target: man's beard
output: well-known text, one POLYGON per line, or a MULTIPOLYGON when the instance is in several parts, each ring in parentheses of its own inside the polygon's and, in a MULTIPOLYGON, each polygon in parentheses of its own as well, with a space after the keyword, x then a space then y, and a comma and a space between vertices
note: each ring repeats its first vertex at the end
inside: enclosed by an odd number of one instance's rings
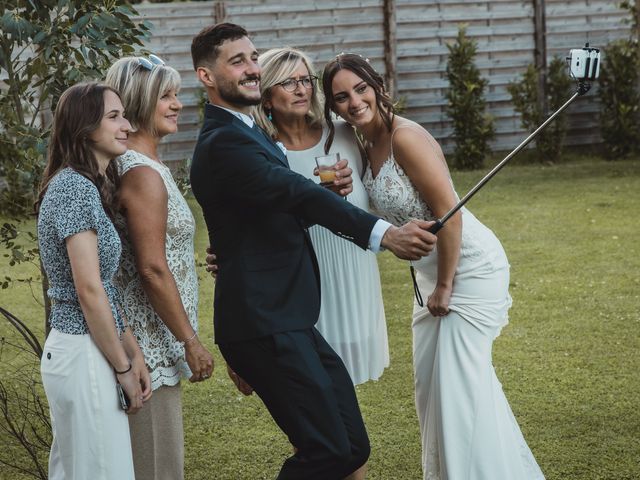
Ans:
MULTIPOLYGON (((256 98, 250 98, 242 94, 237 84, 232 82, 226 82, 218 84, 218 93, 221 99, 222 99, 229 104, 241 106, 250 106, 259 105, 261 101, 260 97, 256 98)), ((259 77, 248 77, 242 81, 251 80, 255 80, 259 81, 259 77)))

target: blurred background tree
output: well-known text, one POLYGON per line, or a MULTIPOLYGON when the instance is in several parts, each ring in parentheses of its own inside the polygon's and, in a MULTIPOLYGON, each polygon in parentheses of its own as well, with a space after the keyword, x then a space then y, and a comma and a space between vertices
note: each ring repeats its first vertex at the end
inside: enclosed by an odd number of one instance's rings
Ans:
POLYGON ((603 60, 599 82, 600 114, 601 132, 605 147, 604 151, 606 158, 613 159, 635 153, 640 152, 640 10, 636 1, 626 0, 621 3, 620 7, 627 10, 631 16, 625 20, 631 27, 628 38, 610 42, 604 49, 603 60))
POLYGON ((6 185, 0 195, 1 212, 20 216, 31 212, 31 206, 43 166, 48 135, 47 120, 61 93, 68 87, 82 80, 101 79, 105 70, 114 59, 133 53, 136 46, 142 46, 150 25, 130 20, 137 12, 124 1, 87 2, 82 0, 64 1, 6 0, 0 22, 0 115, 2 122, 0 129, 0 176, 5 178, 6 185))
MULTIPOLYGON (((512 82, 508 85, 507 89, 511 96, 515 109, 521 116, 521 126, 531 133, 546 120, 545 112, 541 108, 542 103, 538 101, 539 90, 538 85, 538 74, 534 64, 530 64, 520 80, 512 82)), ((547 105, 551 114, 557 110, 570 98, 572 81, 568 73, 566 61, 556 56, 549 64, 545 88, 547 105)), ((537 154, 539 160, 554 163, 560 159, 567 128, 566 113, 562 112, 555 120, 539 133, 535 140, 535 146, 537 154)))
POLYGON ((486 104, 484 92, 488 84, 487 80, 482 78, 479 70, 474 63, 474 58, 477 52, 477 43, 466 36, 466 26, 460 26, 456 42, 447 45, 449 52, 446 70, 446 76, 449 82, 449 88, 445 94, 448 101, 447 112, 453 123, 455 147, 452 157, 454 166, 461 169, 474 169, 483 167, 485 157, 491 152, 489 142, 496 136, 492 118, 486 114, 486 104))
MULTIPOLYGON (((83 0, 3 0, 0 15, 0 175, 0 214, 9 219, 0 228, 0 244, 10 267, 27 262, 39 263, 36 237, 30 232, 21 230, 20 220, 30 214, 45 160, 51 113, 63 91, 79 81, 103 78, 106 68, 116 59, 133 53, 137 47, 141 47, 150 30, 150 24, 132 20, 138 13, 127 2, 120 0, 106 0, 102 2, 87 2, 83 0)), ((19 475, 45 479, 50 435, 48 412, 40 383, 39 366, 40 348, 33 348, 32 341, 37 337, 10 312, 2 309, 2 316, 8 323, 1 326, 0 351, 3 367, 0 378, 0 464, 19 475)), ((40 278, 19 278, 6 273, 0 287, 5 290, 12 282, 38 282, 40 278)), ((48 316, 47 290, 46 279, 43 275, 42 284, 45 301, 44 318, 48 316)))

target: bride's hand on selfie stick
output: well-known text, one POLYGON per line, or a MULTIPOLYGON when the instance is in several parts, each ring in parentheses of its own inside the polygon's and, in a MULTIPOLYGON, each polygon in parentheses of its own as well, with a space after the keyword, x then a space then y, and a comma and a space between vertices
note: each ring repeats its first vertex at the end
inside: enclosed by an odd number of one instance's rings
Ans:
POLYGON ((437 236, 427 231, 435 222, 431 221, 417 220, 412 220, 400 227, 391 226, 384 234, 381 242, 381 246, 389 250, 399 258, 407 260, 418 260, 422 257, 427 256, 434 248, 437 241, 437 236))

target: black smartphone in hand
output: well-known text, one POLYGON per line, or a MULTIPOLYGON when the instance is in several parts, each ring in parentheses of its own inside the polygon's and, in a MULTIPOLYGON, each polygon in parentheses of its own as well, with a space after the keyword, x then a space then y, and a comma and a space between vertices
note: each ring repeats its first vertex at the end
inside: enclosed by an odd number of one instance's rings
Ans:
POLYGON ((120 383, 116 383, 116 388, 118 395, 120 406, 124 411, 128 410, 130 406, 130 402, 128 397, 121 385, 120 383))

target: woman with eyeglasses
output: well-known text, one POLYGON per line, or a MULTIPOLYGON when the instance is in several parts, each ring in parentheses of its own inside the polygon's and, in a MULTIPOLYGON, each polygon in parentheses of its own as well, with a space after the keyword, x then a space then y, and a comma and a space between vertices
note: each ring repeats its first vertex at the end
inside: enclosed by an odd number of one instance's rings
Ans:
MULTIPOLYGON (((415 302, 413 317, 413 348, 416 404, 422 438, 422 463, 425 479, 540 480, 544 477, 523 437, 494 371, 491 355, 493 342, 507 322, 511 299, 509 292, 509 262, 497 237, 464 207, 438 233, 437 252, 414 263, 419 291, 427 298, 426 305, 415 302)), ((330 130, 327 145, 331 147, 334 137, 331 114, 336 114, 356 128, 364 140, 366 165, 363 181, 374 211, 390 222, 398 224, 414 219, 434 220, 445 215, 458 201, 442 150, 436 140, 420 125, 394 114, 393 103, 384 89, 383 79, 363 57, 355 54, 341 54, 324 66, 323 89, 326 97, 325 118, 330 130)))
POLYGON ((99 83, 83 83, 69 88, 62 95, 56 106, 49 147, 47 163, 36 205, 38 237, 42 262, 49 281, 48 295, 53 303, 49 320, 51 329, 45 343, 41 360, 42 381, 49 404, 53 437, 50 453, 48 475, 50 479, 81 480, 91 479, 132 480, 134 476, 127 414, 135 414, 151 394, 150 378, 141 352, 121 310, 120 299, 113 281, 120 261, 121 242, 112 221, 117 207, 115 199, 118 180, 115 158, 126 151, 130 124, 123 116, 123 107, 117 91, 99 83), (118 387, 128 399, 128 407, 119 401, 118 387))
POLYGON ((181 80, 178 72, 153 54, 148 57, 129 57, 118 60, 107 72, 106 83, 121 93, 127 118, 132 126, 127 151, 117 159, 122 182, 119 192, 119 213, 116 224, 123 237, 123 259, 117 282, 123 296, 123 306, 142 349, 151 380, 154 394, 142 415, 130 419, 130 425, 136 480, 184 479, 184 442, 180 380, 187 377, 191 382, 204 381, 213 374, 213 358, 197 337, 198 282, 195 267, 194 244, 195 222, 188 205, 176 184, 169 169, 158 155, 158 147, 162 138, 177 131, 178 118, 182 105, 178 98, 181 80))
MULTIPOLYGON (((309 230, 320 268, 321 290, 321 308, 317 328, 342 359, 355 385, 379 378, 389 363, 387 332, 377 262, 374 253, 362 250, 320 226, 313 226, 309 230)), ((318 176, 314 175, 315 157, 325 155, 324 146, 327 135, 327 129, 322 119, 322 99, 310 59, 301 51, 290 48, 276 48, 260 54, 262 104, 254 109, 254 116, 258 124, 275 139, 284 145, 291 170, 319 182, 318 176)), ((353 191, 346 200, 367 211, 369 206, 367 196, 360 179, 362 164, 353 130, 343 122, 336 122, 334 140, 330 153, 339 153, 341 159, 346 159, 358 175, 353 175, 353 191)))

